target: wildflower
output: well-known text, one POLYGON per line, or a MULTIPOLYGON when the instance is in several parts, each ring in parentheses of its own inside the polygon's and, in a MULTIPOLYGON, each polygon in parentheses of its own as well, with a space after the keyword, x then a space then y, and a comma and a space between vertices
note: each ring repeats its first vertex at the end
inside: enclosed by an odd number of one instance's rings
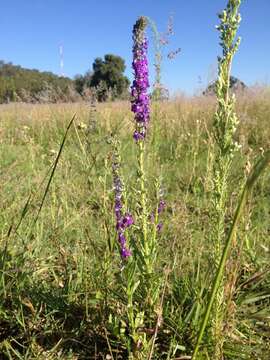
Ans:
POLYGON ((134 223, 132 216, 133 215, 127 214, 123 217, 122 222, 122 227, 124 228, 128 227, 134 223))
MULTIPOLYGON (((158 215, 160 215, 164 210, 166 206, 166 204, 164 200, 162 199, 160 199, 158 206, 157 213, 158 211, 158 215)), ((157 231, 159 232, 161 231, 163 227, 163 223, 161 222, 159 222, 156 226, 157 231)), ((154 213, 151 213, 149 217, 149 221, 150 219, 151 223, 154 223, 155 221, 155 217, 154 213)))
POLYGON ((166 204, 164 200, 162 198, 159 203, 158 210, 158 214, 162 213, 166 206, 166 204))
POLYGON ((131 251, 125 247, 124 246, 121 250, 121 254, 122 258, 126 259, 127 258, 130 256, 131 256, 131 251))
POLYGON ((181 50, 181 48, 177 48, 176 50, 172 51, 169 52, 167 56, 169 60, 170 58, 170 60, 174 59, 181 50))
POLYGON ((131 94, 132 98, 131 103, 131 109, 135 116, 136 128, 133 137, 136 142, 140 141, 145 139, 147 129, 150 117, 150 101, 148 93, 147 95, 147 90, 149 87, 148 72, 148 68, 147 53, 148 43, 144 33, 145 28, 147 24, 147 21, 145 17, 140 17, 135 24, 133 30, 133 39, 134 43, 133 48, 133 60, 132 65, 134 72, 134 80, 131 89, 131 94))
POLYGON ((83 130, 87 129, 87 125, 83 122, 81 122, 77 124, 78 131, 79 130, 83 130))

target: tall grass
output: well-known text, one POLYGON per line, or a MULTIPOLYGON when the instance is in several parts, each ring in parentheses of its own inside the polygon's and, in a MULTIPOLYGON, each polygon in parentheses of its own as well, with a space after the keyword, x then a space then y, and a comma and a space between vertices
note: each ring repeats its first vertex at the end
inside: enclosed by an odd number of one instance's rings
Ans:
MULTIPOLYGON (((3 358, 18 359, 52 358, 50 359, 103 358, 112 354, 115 359, 125 357, 123 337, 128 331, 124 323, 115 322, 114 313, 125 317, 124 302, 118 280, 113 276, 121 269, 116 248, 113 212, 113 193, 109 161, 111 152, 108 134, 117 133, 120 140, 126 186, 132 189, 136 172, 132 164, 136 161, 136 149, 130 135, 130 125, 132 121, 128 102, 97 105, 97 128, 94 133, 88 135, 81 125, 88 122, 89 109, 87 105, 9 105, 1 107, 1 285, 1 321, 1 353, 3 358), (25 237, 39 207, 67 125, 75 111, 77 116, 68 136, 46 199, 30 239, 25 237), (17 233, 8 234, 11 223, 17 224, 30 193, 32 194, 27 212, 17 233)), ((161 270, 166 264, 170 264, 170 273, 163 277, 164 300, 161 296, 157 304, 162 304, 162 317, 157 314, 153 327, 149 327, 150 339, 155 333, 156 320, 162 319, 156 335, 153 358, 175 359, 191 354, 206 306, 207 294, 211 280, 208 266, 210 219, 209 198, 210 194, 207 156, 212 150, 210 135, 215 107, 215 99, 195 98, 180 98, 170 102, 152 105, 152 118, 155 122, 149 142, 146 165, 149 180, 159 178, 161 169, 167 207, 160 239, 157 265, 161 270), (194 150, 198 153, 194 162, 194 150)), ((236 280, 231 307, 233 312, 224 346, 225 357, 235 359, 261 358, 267 360, 269 323, 269 254, 268 217, 269 207, 268 188, 269 176, 267 172, 258 180, 246 211, 250 219, 248 232, 244 233, 244 224, 239 227, 238 239, 246 244, 241 256, 242 260, 236 280)), ((233 193, 243 177, 248 155, 250 163, 268 147, 270 111, 268 92, 259 90, 251 95, 240 95, 237 99, 237 113, 240 120, 236 139, 242 146, 235 159, 229 186, 233 193)), ((232 216, 238 198, 233 194, 228 210, 228 221, 232 216)), ((201 358, 207 358, 208 347, 206 338, 205 346, 201 347, 201 358)), ((151 199, 155 199, 154 187, 151 199)))
MULTIPOLYGON (((217 109, 215 97, 177 98, 167 102, 152 102, 147 141, 136 144, 132 137, 134 122, 129 102, 98 104, 95 113, 87 104, 39 105, 9 104, 0 107, 0 183, 1 187, 0 202, 0 359, 196 359, 269 359, 270 328, 269 319, 269 209, 269 172, 263 171, 269 163, 269 144, 270 96, 269 89, 250 89, 247 93, 237 94, 235 101, 228 94, 229 64, 221 59, 217 109), (121 179, 122 216, 132 215, 134 223, 123 231, 132 256, 123 259, 115 222, 116 178, 121 179), (229 146, 236 142, 240 145, 231 158, 221 146, 229 128, 229 146), (220 175, 227 195, 222 200, 222 207, 217 201, 219 187, 214 187, 220 175), (237 129, 230 130, 236 115, 239 120, 237 129), (165 198, 166 206, 162 214, 158 207, 165 198), (220 173, 225 161, 226 174, 220 173)), ((237 8, 226 8, 236 16, 238 1, 228 1, 237 8)))

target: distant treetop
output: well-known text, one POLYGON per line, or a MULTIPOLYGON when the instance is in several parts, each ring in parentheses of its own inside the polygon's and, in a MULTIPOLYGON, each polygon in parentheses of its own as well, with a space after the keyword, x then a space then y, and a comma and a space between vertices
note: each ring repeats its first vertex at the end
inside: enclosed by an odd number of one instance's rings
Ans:
POLYGON ((124 59, 119 56, 112 54, 106 54, 103 59, 99 57, 95 59, 92 66, 93 70, 92 72, 88 71, 84 77, 77 79, 77 83, 78 87, 82 86, 87 88, 91 88, 95 91, 98 101, 105 101, 109 99, 114 99, 123 97, 127 96, 129 84, 130 84, 129 80, 124 74, 125 68, 126 68, 124 59))
MULTIPOLYGON (((242 81, 237 78, 233 76, 230 76, 230 89, 233 91, 245 90, 248 87, 242 81)), ((216 82, 215 80, 214 82, 210 83, 205 90, 204 92, 203 90, 203 95, 213 95, 215 94, 216 82)))

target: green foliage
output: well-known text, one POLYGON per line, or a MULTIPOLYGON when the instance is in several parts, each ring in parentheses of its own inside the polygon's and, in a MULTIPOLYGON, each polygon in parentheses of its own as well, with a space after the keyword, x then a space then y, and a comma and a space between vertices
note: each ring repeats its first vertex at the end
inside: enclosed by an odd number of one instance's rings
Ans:
MULTIPOLYGON (((211 201, 212 199, 212 229, 210 235, 210 239, 212 243, 211 255, 215 271, 219 276, 213 282, 212 296, 209 302, 203 325, 206 326, 210 313, 210 309, 213 305, 211 324, 213 348, 212 357, 215 360, 219 360, 223 358, 224 344, 226 333, 224 329, 224 318, 226 313, 225 309, 228 299, 225 293, 225 286, 224 273, 221 265, 221 261, 224 257, 224 250, 227 225, 225 219, 228 214, 228 202, 230 198, 229 187, 229 181, 232 171, 233 160, 236 154, 238 147, 235 137, 238 121, 235 109, 235 95, 230 93, 232 60, 240 44, 240 38, 236 39, 236 35, 241 19, 239 12, 239 8, 241 4, 241 0, 228 0, 226 9, 219 15, 220 23, 217 27, 220 34, 220 44, 222 48, 222 55, 218 59, 218 78, 216 83, 217 108, 214 116, 213 133, 213 137, 215 140, 211 201)), ((195 359, 198 349, 198 344, 202 335, 203 331, 201 330, 195 351, 193 357, 195 359)))
POLYGON ((86 75, 76 75, 74 81, 76 91, 82 96, 84 95, 84 90, 91 87, 91 81, 92 73, 93 72, 89 71, 84 74, 86 75))
POLYGON ((19 66, 14 65, 10 63, 5 63, 1 60, 0 65, 0 103, 4 103, 12 101, 35 102, 46 102, 69 101, 75 100, 72 98, 73 88, 73 83, 71 79, 64 77, 60 77, 49 72, 41 72, 37 70, 33 70, 25 69, 19 66))
POLYGON ((83 75, 77 75, 74 80, 66 77, 58 76, 50 72, 41 72, 37 70, 24 69, 20 66, 0 61, 0 103, 5 103, 17 101, 36 103, 72 102, 82 98, 88 98, 87 90, 100 101, 110 100, 127 97, 128 91, 129 81, 127 77, 123 75, 125 68, 124 60, 120 57, 115 55, 107 54, 103 59, 97 58, 93 65, 93 71, 88 71, 83 75))
POLYGON ((119 56, 111 54, 107 54, 104 56, 104 60, 101 58, 96 58, 93 64, 93 73, 91 77, 90 86, 97 88, 97 96, 99 101, 104 101, 108 99, 109 95, 108 91, 112 91, 112 99, 118 98, 127 94, 127 90, 129 85, 129 81, 127 77, 123 75, 125 68, 125 64, 123 59, 119 56))
MULTIPOLYGON (((99 104, 96 115, 97 128, 90 131, 82 126, 89 122, 89 104, 13 105, 0 106, 1 191, 0 196, 0 312, 0 357, 7 359, 73 360, 78 359, 101 358, 127 359, 127 339, 130 332, 127 316, 127 301, 123 287, 128 268, 122 269, 115 233, 115 220, 113 214, 113 192, 108 155, 112 147, 107 143, 108 133, 116 133, 121 143, 122 168, 129 203, 132 208, 136 205, 132 189, 137 188, 135 163, 137 158, 136 149, 130 135, 131 116, 128 103, 99 104), (69 122, 75 111, 78 115, 69 131, 48 191, 46 189, 69 122), (43 205, 35 226, 32 225, 43 201, 43 205)), ((158 249, 155 272, 165 289, 161 321, 158 315, 159 309, 150 317, 147 311, 142 319, 146 297, 140 283, 133 293, 139 279, 136 275, 130 283, 129 296, 133 296, 134 314, 130 310, 129 317, 134 319, 134 328, 140 331, 139 336, 154 340, 155 325, 159 325, 152 359, 169 360, 177 358, 188 358, 191 354, 206 306, 212 278, 212 269, 209 265, 209 235, 211 228, 210 194, 208 187, 207 155, 212 149, 209 135, 212 130, 212 120, 215 109, 212 103, 197 98, 152 105, 152 134, 148 141, 145 168, 148 174, 146 184, 149 190, 162 171, 167 210, 164 216, 164 227, 158 238, 158 249), (167 283, 162 269, 171 264, 167 283)), ((248 232, 238 231, 238 239, 249 242, 249 250, 244 249, 233 299, 233 317, 228 324, 230 332, 224 344, 224 357, 231 360, 248 359, 268 360, 270 339, 269 330, 269 247, 269 171, 257 183, 249 202, 251 217, 248 232)), ((270 119, 269 91, 238 100, 238 116, 244 114, 246 121, 241 122, 236 136, 243 146, 233 161, 233 172, 228 185, 230 193, 238 187, 246 161, 246 152, 251 152, 250 162, 260 153, 260 147, 269 147, 270 119)), ((200 348, 200 359, 207 359, 207 352, 212 348, 206 335, 204 346, 200 348)), ((150 209, 157 201, 153 190, 150 194, 150 209)), ((236 199, 231 199, 229 213, 233 212, 236 199)), ((140 235, 135 227, 133 237, 140 235)))

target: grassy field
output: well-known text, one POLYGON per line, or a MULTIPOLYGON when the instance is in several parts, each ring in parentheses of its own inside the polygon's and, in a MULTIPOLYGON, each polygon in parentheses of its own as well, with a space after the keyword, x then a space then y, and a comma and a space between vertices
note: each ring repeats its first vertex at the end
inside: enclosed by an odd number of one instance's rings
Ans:
MULTIPOLYGON (((121 144, 122 167, 129 206, 133 208, 136 201, 136 145, 132 138, 133 118, 128 102, 98 105, 95 112, 86 104, 33 105, 19 104, 0 105, 0 234, 0 359, 127 359, 123 334, 128 332, 126 317, 127 302, 121 281, 122 267, 116 236, 113 206, 114 198, 111 167, 112 151, 111 136, 117 136, 121 144), (75 113, 75 118, 63 143, 66 128, 75 113)), ((216 99, 208 97, 186 98, 182 97, 169 102, 152 104, 150 133, 146 145, 147 186, 150 203, 155 204, 155 181, 159 179, 166 204, 162 219, 164 225, 160 233, 156 274, 161 280, 160 305, 163 314, 152 315, 141 330, 147 336, 152 337, 158 317, 160 323, 156 335, 153 359, 189 359, 205 307, 207 294, 212 282, 211 245, 210 239, 212 206, 211 200, 214 142, 211 130, 216 99)), ((270 247, 269 224, 270 202, 269 171, 267 170, 256 184, 241 221, 226 268, 226 290, 225 359, 270 359, 270 298, 269 255, 270 247)), ((237 96, 237 112, 240 122, 237 132, 237 140, 241 146, 235 158, 229 185, 230 193, 225 222, 229 226, 245 179, 255 161, 270 146, 270 89, 261 89, 237 96)), ((207 350, 202 350, 201 359, 208 359, 207 350)), ((136 294, 135 303, 140 301, 140 294, 136 294)))

